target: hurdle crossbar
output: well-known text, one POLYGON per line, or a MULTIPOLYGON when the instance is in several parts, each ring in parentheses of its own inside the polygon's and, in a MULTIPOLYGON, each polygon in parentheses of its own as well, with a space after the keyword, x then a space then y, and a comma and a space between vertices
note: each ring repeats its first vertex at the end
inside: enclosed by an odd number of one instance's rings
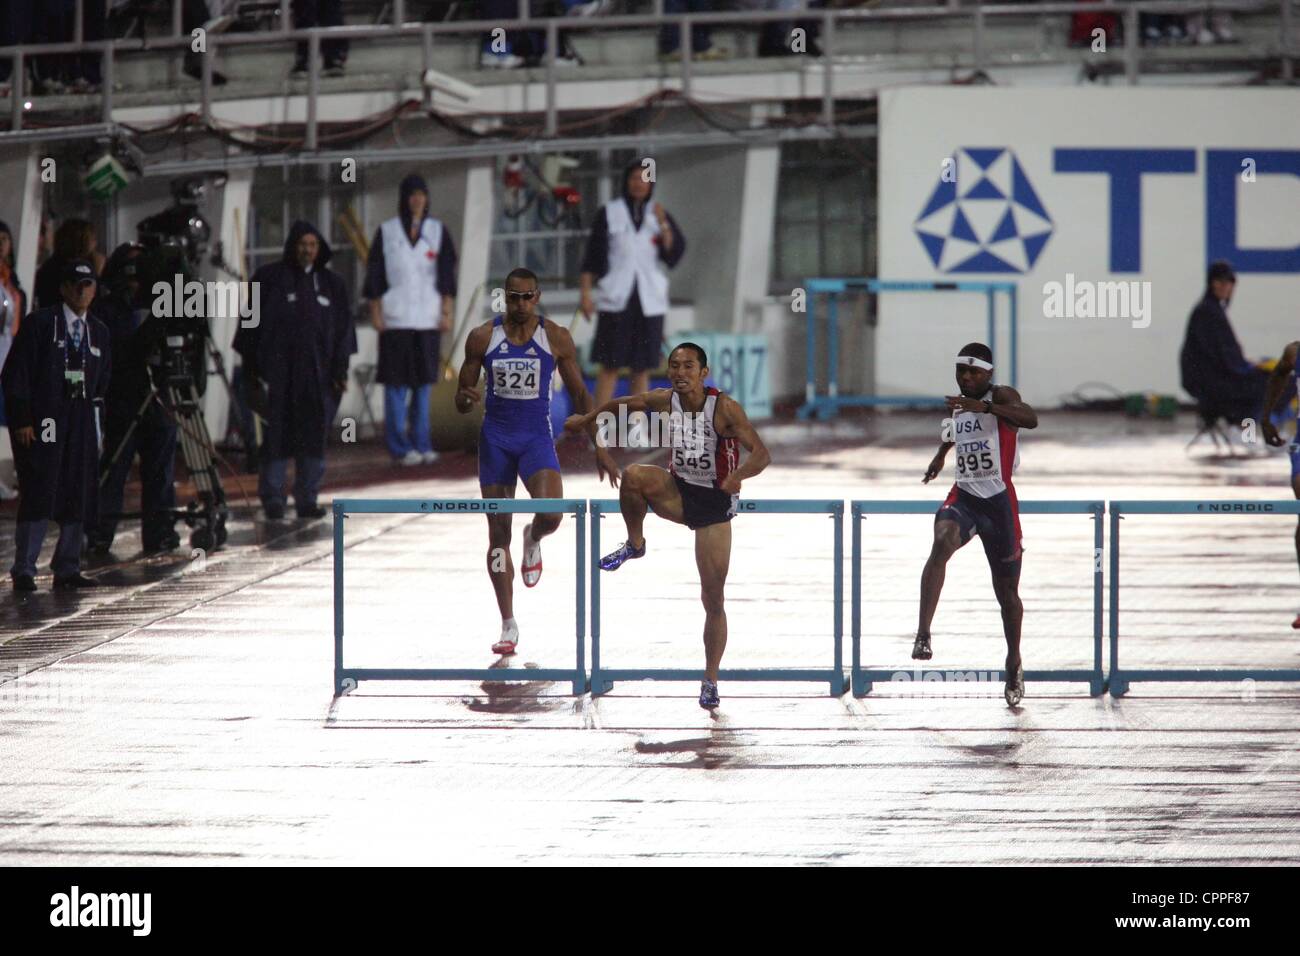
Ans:
MULTIPOLYGON (((869 693, 874 682, 887 682, 901 679, 899 675, 910 677, 916 669, 933 670, 927 662, 889 669, 863 667, 861 657, 863 604, 862 595, 862 523, 866 516, 872 514, 933 514, 937 509, 935 501, 915 500, 893 500, 881 501, 851 500, 852 534, 850 564, 851 676, 854 697, 862 697, 869 693)), ((1106 679, 1102 671, 1102 603, 1103 593, 1102 562, 1105 501, 1025 501, 1017 502, 1021 514, 1091 514, 1094 524, 1093 581, 1093 669, 1025 670, 1025 682, 1088 682, 1091 696, 1099 696, 1106 691, 1106 679)), ((1000 668, 995 672, 988 672, 993 680, 1006 680, 1000 668)))
MULTIPOLYGON (((840 696, 850 687, 843 666, 842 642, 843 568, 843 532, 844 502, 840 500, 773 499, 769 500, 741 500, 737 506, 737 514, 827 514, 832 518, 834 552, 832 582, 832 662, 829 668, 724 668, 719 670, 719 679, 728 681, 827 682, 831 696, 840 696)), ((601 663, 600 521, 605 513, 619 514, 619 502, 615 499, 591 500, 590 546, 591 640, 592 644, 590 689, 593 696, 609 692, 617 681, 661 680, 666 681, 697 681, 703 678, 703 669, 675 668, 605 668, 601 663)))
POLYGON ((1018 379, 1018 344, 1017 285, 1011 282, 960 280, 885 280, 874 278, 842 278, 820 277, 806 279, 804 285, 807 294, 806 331, 807 342, 805 403, 796 411, 799 419, 835 417, 841 407, 867 407, 892 405, 919 406, 944 405, 943 397, 934 395, 863 395, 841 394, 838 381, 839 341, 837 296, 849 290, 874 294, 885 292, 971 292, 985 295, 987 319, 986 342, 996 356, 997 334, 996 296, 999 292, 1007 293, 1009 313, 1009 385, 1016 386, 1018 379), (817 359, 816 350, 818 315, 816 300, 818 293, 827 295, 826 341, 827 345, 827 395, 817 395, 817 359))
POLYGON ((1123 696, 1134 681, 1195 682, 1231 682, 1244 680, 1286 682, 1300 682, 1300 669, 1237 668, 1121 669, 1119 663, 1120 550, 1120 522, 1126 514, 1163 515, 1231 515, 1300 514, 1300 500, 1202 500, 1134 501, 1110 501, 1110 595, 1109 618, 1110 654, 1108 680, 1110 694, 1115 697, 1123 696))
POLYGON ((528 681, 572 681, 573 696, 581 696, 587 689, 585 658, 585 548, 587 501, 579 499, 335 499, 333 503, 334 525, 334 696, 340 696, 361 681, 478 680, 497 682, 528 681), (576 557, 576 660, 573 668, 506 669, 502 668, 356 668, 344 666, 344 520, 351 514, 536 514, 572 513, 575 517, 576 557))

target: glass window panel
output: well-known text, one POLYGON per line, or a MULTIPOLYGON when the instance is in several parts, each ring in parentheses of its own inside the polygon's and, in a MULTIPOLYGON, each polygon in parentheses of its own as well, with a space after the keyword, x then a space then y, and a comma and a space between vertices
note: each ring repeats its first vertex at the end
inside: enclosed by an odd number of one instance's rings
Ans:
POLYGON ((827 275, 842 276, 853 276, 865 274, 865 231, 860 223, 827 222, 822 225, 824 258, 822 267, 827 275))
POLYGON ((809 167, 794 167, 787 170, 783 169, 780 173, 777 217, 780 222, 811 221, 818 219, 818 181, 819 171, 809 167))
POLYGON ((778 241, 775 245, 776 260, 775 275, 783 282, 800 281, 806 277, 820 274, 821 270, 818 263, 818 227, 816 223, 789 224, 781 230, 778 241))

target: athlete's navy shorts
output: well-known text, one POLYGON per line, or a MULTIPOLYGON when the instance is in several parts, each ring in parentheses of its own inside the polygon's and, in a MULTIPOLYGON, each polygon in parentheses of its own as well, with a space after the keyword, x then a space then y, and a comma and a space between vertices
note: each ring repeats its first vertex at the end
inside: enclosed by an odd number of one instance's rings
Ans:
POLYGON ((1288 448, 1290 456, 1291 466, 1291 476, 1293 481, 1298 476, 1300 476, 1300 441, 1289 443, 1288 448))
POLYGON ((520 478, 526 483, 536 472, 545 469, 560 470, 553 439, 549 433, 539 432, 522 435, 484 428, 480 430, 478 453, 480 484, 484 486, 496 484, 514 487, 520 478))
POLYGON ((684 522, 689 529, 696 530, 712 525, 730 521, 734 517, 738 497, 718 489, 704 487, 688 483, 677 475, 673 476, 682 501, 684 522))
POLYGON ((936 514, 935 520, 953 520, 959 524, 963 544, 967 543, 972 535, 978 534, 994 577, 1016 577, 1020 574, 1022 547, 1017 505, 1012 492, 1005 491, 991 498, 981 498, 955 487, 936 514))

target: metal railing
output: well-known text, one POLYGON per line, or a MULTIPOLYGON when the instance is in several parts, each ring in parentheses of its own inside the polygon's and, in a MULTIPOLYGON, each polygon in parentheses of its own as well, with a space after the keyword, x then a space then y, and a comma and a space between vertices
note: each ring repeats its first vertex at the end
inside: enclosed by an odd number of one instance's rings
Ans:
MULTIPOLYGON (((918 20, 969 20, 974 71, 982 71, 988 64, 985 36, 992 20, 1070 16, 1081 13, 1112 13, 1125 18, 1124 70, 1129 84, 1135 84, 1141 71, 1141 51, 1137 40, 1140 13, 1193 14, 1209 10, 1229 12, 1279 12, 1281 78, 1288 83, 1294 79, 1293 0, 1145 0, 1119 5, 1109 0, 1012 5, 933 6, 867 9, 839 9, 663 14, 661 0, 655 0, 653 13, 592 18, 544 18, 530 16, 527 0, 519 0, 519 18, 504 25, 508 29, 540 29, 546 33, 547 51, 543 64, 545 137, 556 137, 560 109, 555 58, 559 31, 599 33, 676 24, 688 38, 693 25, 748 27, 773 21, 814 20, 820 22, 822 49, 821 123, 835 126, 835 85, 832 65, 838 32, 848 26, 918 20)), ((425 71, 433 68, 434 38, 481 34, 503 25, 500 21, 405 22, 405 4, 399 0, 393 4, 391 23, 293 30, 289 0, 281 0, 278 29, 252 33, 207 36, 200 85, 200 113, 205 123, 212 120, 212 57, 218 50, 307 42, 310 50, 307 81, 307 142, 312 150, 317 142, 322 40, 420 39, 425 71)), ((112 123, 114 59, 123 53, 190 49, 191 36, 181 32, 181 0, 172 0, 172 36, 143 41, 120 39, 85 42, 83 0, 76 0, 73 41, 0 48, 0 57, 9 57, 13 66, 9 132, 0 133, 0 141, 22 132, 25 99, 24 66, 27 57, 45 54, 99 53, 104 81, 100 91, 102 124, 112 123)), ((690 41, 681 45, 679 73, 681 91, 689 97, 695 72, 690 41)))

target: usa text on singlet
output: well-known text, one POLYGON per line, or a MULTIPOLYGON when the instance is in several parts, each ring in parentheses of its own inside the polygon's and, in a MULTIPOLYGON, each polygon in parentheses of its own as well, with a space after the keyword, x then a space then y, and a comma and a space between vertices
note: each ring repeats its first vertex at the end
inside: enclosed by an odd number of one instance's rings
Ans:
MULTIPOLYGON (((956 454, 957 484, 962 490, 981 498, 991 498, 1012 486, 1012 476, 1019 464, 1018 433, 1015 428, 991 413, 958 411, 953 414, 953 441, 956 454)), ((995 386, 991 386, 985 397, 990 397, 995 386)))

